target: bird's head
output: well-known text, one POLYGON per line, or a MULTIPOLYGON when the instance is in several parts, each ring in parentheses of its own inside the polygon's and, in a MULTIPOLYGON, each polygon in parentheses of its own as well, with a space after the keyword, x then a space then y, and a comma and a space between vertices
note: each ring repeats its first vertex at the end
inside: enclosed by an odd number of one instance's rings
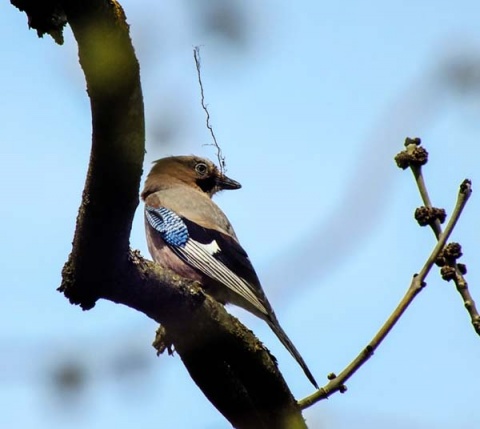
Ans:
POLYGON ((195 156, 173 156, 156 160, 153 167, 147 177, 144 189, 142 193, 142 198, 145 199, 150 193, 155 192, 165 187, 180 183, 199 189, 211 197, 218 191, 229 189, 238 189, 242 186, 238 182, 228 177, 221 172, 214 163, 207 159, 195 156))

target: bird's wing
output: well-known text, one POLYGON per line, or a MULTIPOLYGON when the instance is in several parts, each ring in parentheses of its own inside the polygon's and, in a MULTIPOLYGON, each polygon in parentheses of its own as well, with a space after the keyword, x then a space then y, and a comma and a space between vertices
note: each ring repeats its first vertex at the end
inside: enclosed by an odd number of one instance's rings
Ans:
POLYGON ((269 315, 271 311, 267 307, 268 305, 257 276, 246 252, 234 238, 212 228, 207 228, 180 216, 173 211, 164 207, 156 208, 146 205, 146 218, 151 227, 160 234, 165 243, 185 262, 214 280, 224 285, 243 298, 265 315, 269 315))

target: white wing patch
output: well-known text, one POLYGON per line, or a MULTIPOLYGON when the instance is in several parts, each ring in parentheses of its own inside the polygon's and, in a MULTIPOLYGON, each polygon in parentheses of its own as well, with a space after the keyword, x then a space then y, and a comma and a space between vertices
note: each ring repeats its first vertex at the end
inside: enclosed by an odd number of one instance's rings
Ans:
POLYGON ((217 243, 214 239, 211 243, 207 244, 203 244, 197 243, 197 244, 205 249, 210 255, 214 255, 219 252, 220 252, 220 248, 217 243))
POLYGON ((207 245, 201 244, 191 239, 190 238, 184 247, 172 248, 182 259, 208 276, 229 288, 254 306, 265 315, 269 314, 265 307, 252 290, 250 284, 233 272, 220 261, 213 257, 213 254, 221 250, 215 240, 211 243, 207 245), (213 248, 214 253, 211 252, 213 248))

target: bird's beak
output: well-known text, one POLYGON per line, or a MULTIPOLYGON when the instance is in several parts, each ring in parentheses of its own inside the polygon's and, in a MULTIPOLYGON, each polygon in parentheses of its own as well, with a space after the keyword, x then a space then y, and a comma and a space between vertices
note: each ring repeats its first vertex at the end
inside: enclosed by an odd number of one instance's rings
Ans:
POLYGON ((241 184, 238 182, 224 175, 217 177, 216 182, 217 187, 222 190, 233 190, 241 188, 241 184))

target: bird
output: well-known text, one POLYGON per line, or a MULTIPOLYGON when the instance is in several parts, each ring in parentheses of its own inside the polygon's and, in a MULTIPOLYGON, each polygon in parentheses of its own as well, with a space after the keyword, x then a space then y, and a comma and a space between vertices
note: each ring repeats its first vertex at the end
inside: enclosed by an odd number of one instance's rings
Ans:
POLYGON ((168 269, 185 278, 199 281, 206 293, 222 304, 233 304, 243 308, 266 322, 281 342, 299 364, 309 381, 318 389, 318 384, 299 352, 280 325, 273 309, 268 300, 253 266, 246 252, 242 247, 232 226, 227 217, 212 199, 215 194, 223 190, 233 190, 241 188, 240 183, 228 177, 210 160, 196 156, 170 156, 156 161, 147 176, 141 197, 145 204, 144 211, 147 245, 153 260, 161 266, 168 269))

